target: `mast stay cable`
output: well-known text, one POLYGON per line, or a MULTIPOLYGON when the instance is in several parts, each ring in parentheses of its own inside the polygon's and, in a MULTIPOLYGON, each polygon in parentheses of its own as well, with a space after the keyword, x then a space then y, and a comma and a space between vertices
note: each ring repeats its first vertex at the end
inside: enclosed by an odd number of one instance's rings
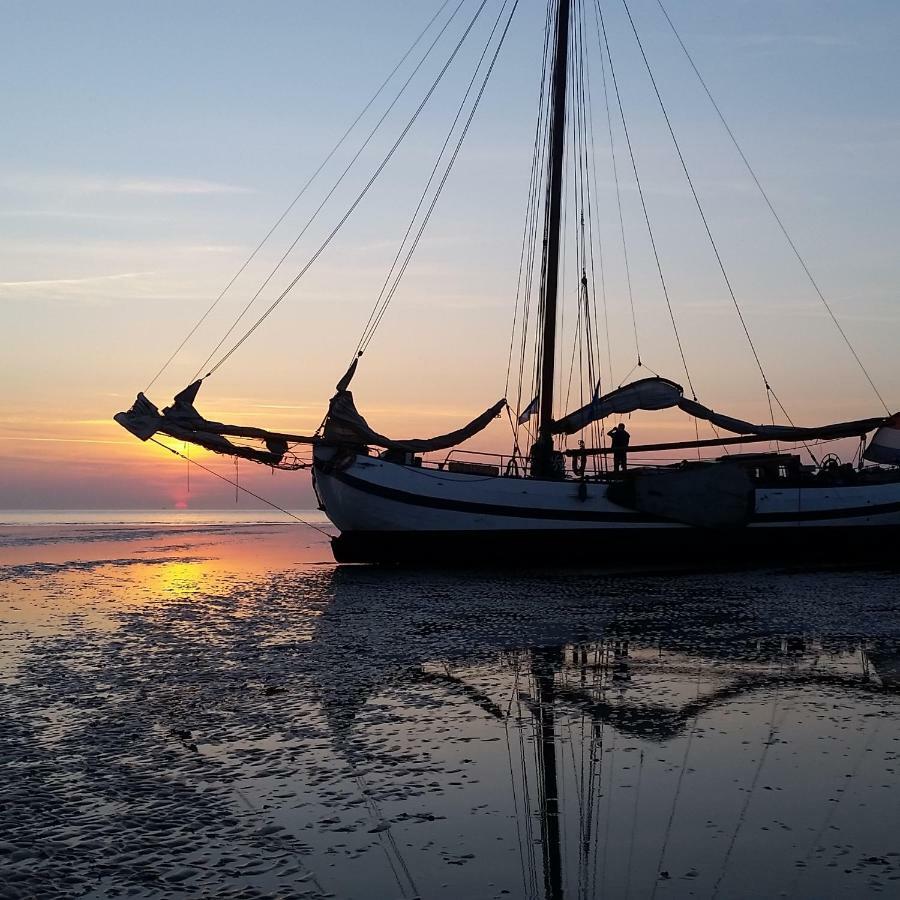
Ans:
POLYGON ((601 30, 612 81, 631 163, 637 186, 642 209, 662 289, 685 374, 694 399, 697 397, 688 367, 685 353, 678 329, 670 296, 663 272, 644 194, 637 167, 636 160, 628 128, 609 44, 604 15, 599 0, 594 0, 601 30))
POLYGON ((457 157, 483 94, 512 19, 519 1, 515 0, 508 20, 467 120, 418 232, 390 289, 388 289, 404 249, 449 145, 455 129, 461 118, 467 102, 510 0, 503 0, 502 4, 449 130, 410 221, 357 345, 354 356, 361 356, 367 349, 394 295, 423 234, 426 226, 457 157))
MULTIPOLYGON (((419 244, 449 177, 472 123, 503 45, 514 15, 518 7, 519 0, 514 0, 510 13, 479 90, 441 180, 400 269, 359 351, 360 355, 367 350, 393 298, 419 244)), ((497 21, 498 25, 503 12, 509 0, 505 0, 497 21)))
POLYGON ((269 500, 255 493, 242 485, 236 480, 232 480, 213 469, 208 467, 155 438, 151 436, 150 441, 173 454, 200 468, 239 490, 309 527, 327 537, 332 539, 332 534, 320 527, 302 518, 269 500))
MULTIPOLYGON (((771 422, 776 424, 772 402, 773 398, 781 412, 793 427, 794 422, 778 395, 772 387, 765 371, 736 296, 695 187, 658 86, 638 32, 627 0, 622 1, 630 24, 665 121, 705 230, 725 283, 763 381, 771 422)), ((807 443, 802 443, 816 465, 818 461, 807 443)), ((699 427, 695 418, 694 424, 696 434, 699 441, 699 427)))
MULTIPOLYGON (((538 109, 529 180, 529 187, 516 285, 517 289, 510 338, 504 394, 509 393, 514 348, 520 302, 523 306, 522 330, 525 335, 527 328, 528 300, 523 283, 523 274, 528 285, 531 263, 534 206, 536 199, 536 184, 539 178, 541 153, 541 137, 544 106, 545 84, 550 26, 550 5, 548 5, 545 21, 542 67, 539 83, 538 109)), ((517 415, 520 411, 522 378, 520 373, 517 415)))
POLYGON ((763 381, 767 394, 771 394, 775 398, 782 410, 787 415, 786 411, 772 389, 746 322, 742 309, 737 299, 723 261, 689 171, 679 142, 677 138, 664 102, 638 32, 627 0, 621 0, 624 7, 641 55, 684 173, 720 270, 763 381))
MULTIPOLYGON (((208 317, 274 233, 332 158, 400 69, 450 2, 450 0, 443 0, 438 9, 362 109, 331 149, 326 156, 254 249, 184 338, 145 387, 144 393, 148 392, 208 317)), ((451 19, 457 14, 455 10, 451 19)))
MULTIPOLYGON (((590 55, 587 49, 587 25, 583 0, 579 0, 578 17, 579 52, 584 69, 583 78, 583 92, 582 102, 585 107, 587 126, 585 138, 590 147, 590 164, 585 163, 589 170, 588 191, 588 242, 591 271, 593 315, 593 333, 599 369, 601 355, 596 304, 597 292, 597 271, 599 267, 602 308, 607 358, 607 376, 611 384, 614 380, 608 312, 608 301, 603 246, 598 205, 600 196, 597 177, 596 142, 593 118, 593 103, 591 89, 590 55), (596 237, 597 262, 595 256, 594 216, 597 220, 596 237)), ((590 386, 596 391, 596 382, 590 386)))
POLYGON ((656 0, 671 29, 742 161, 791 249, 831 319, 879 401, 888 415, 892 414, 881 394, 822 291, 765 189, 705 81, 661 0, 656 0))
MULTIPOLYGON (((601 49, 600 56, 602 85, 613 175, 616 191, 619 227, 622 242, 623 260, 632 319, 637 367, 641 368, 642 364, 631 273, 627 247, 620 182, 612 123, 612 113, 609 101, 605 59, 601 49)), ((597 7, 593 6, 593 11, 599 46, 600 40, 599 22, 597 15, 597 7)))
MULTIPOLYGON (((215 373, 259 327, 285 298, 319 258, 368 193, 370 189, 394 155, 442 80, 477 21, 488 0, 483 0, 450 55, 417 108, 399 136, 351 205, 310 258, 294 278, 229 350, 224 353, 204 377, 208 377, 215 373)), ((212 353, 207 361, 212 358, 212 353)))

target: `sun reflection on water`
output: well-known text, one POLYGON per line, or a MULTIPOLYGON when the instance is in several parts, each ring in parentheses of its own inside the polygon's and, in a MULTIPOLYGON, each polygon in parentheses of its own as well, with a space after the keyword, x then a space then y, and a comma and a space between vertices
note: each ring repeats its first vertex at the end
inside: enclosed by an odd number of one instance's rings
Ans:
POLYGON ((155 567, 150 570, 150 587, 158 594, 168 597, 186 598, 195 595, 201 591, 204 580, 208 574, 209 565, 205 562, 191 561, 176 561, 155 567))

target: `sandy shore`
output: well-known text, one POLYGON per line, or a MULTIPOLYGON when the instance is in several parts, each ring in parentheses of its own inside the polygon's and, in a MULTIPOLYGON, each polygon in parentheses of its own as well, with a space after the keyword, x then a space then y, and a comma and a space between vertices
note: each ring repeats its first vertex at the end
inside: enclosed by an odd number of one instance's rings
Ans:
POLYGON ((335 567, 324 539, 299 525, 201 524, 0 527, 0 749, 3 765, 0 896, 454 898, 644 896, 811 897, 893 894, 900 880, 898 779, 900 619, 897 575, 890 572, 768 572, 676 576, 442 573, 335 567))

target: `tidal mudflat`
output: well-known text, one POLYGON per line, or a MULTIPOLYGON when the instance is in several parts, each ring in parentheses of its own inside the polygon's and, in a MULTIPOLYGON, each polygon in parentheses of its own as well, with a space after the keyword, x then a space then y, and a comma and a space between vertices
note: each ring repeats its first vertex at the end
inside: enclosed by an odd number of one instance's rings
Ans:
POLYGON ((773 570, 708 574, 613 572, 435 572, 334 566, 324 539, 301 526, 230 520, 110 523, 99 516, 91 524, 30 523, 0 528, 0 813, 0 894, 4 897, 336 897, 340 898, 853 897, 900 894, 900 574, 874 570, 773 570))

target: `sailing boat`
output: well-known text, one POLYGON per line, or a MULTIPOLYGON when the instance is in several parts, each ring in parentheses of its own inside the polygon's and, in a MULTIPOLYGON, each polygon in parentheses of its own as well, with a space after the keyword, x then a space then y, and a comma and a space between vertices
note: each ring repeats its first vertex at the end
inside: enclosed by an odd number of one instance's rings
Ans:
MULTIPOLYGON (((644 558, 823 553, 832 559, 878 549, 877 538, 900 536, 900 418, 882 401, 884 415, 813 427, 776 424, 756 424, 714 411, 697 401, 673 314, 672 323, 691 394, 676 381, 656 375, 637 379, 601 394, 596 290, 591 288, 594 240, 584 227, 593 207, 587 145, 589 140, 587 6, 592 6, 605 84, 608 68, 666 302, 672 312, 624 116, 600 0, 548 0, 544 41, 544 72, 535 141, 523 267, 528 298, 532 279, 538 284, 536 326, 529 334, 527 296, 520 318, 522 357, 516 408, 505 397, 457 431, 428 439, 394 440, 374 430, 356 408, 349 385, 434 209, 496 63, 519 0, 503 1, 453 127, 468 101, 470 110, 441 180, 434 178, 450 143, 445 144, 389 276, 390 281, 417 221, 421 222, 391 288, 380 295, 349 368, 338 383, 321 428, 312 436, 210 422, 196 410, 199 388, 279 304, 335 236, 390 159, 485 8, 483 0, 415 115, 357 200, 291 284, 223 356, 161 411, 143 394, 115 420, 144 441, 163 434, 223 454, 282 469, 311 468, 319 505, 339 531, 332 548, 337 561, 370 563, 495 561, 512 557, 546 564, 605 563, 629 555, 644 558), (713 428, 713 438, 633 446, 629 453, 724 448, 726 456, 608 472, 605 426, 610 417, 675 408, 713 428), (579 371, 591 390, 591 400, 561 417, 559 305, 567 221, 576 223, 575 252, 578 275, 579 371), (471 458, 457 448, 506 413, 514 431, 512 452, 471 458), (816 455, 826 441, 859 438, 858 464, 844 463, 833 454, 816 455), (522 385, 532 347, 534 399, 522 409, 522 385), (757 442, 776 445, 765 452, 732 454, 727 448, 757 442), (574 183, 575 215, 565 215, 569 188, 574 183), (431 188, 433 197, 425 215, 417 218, 431 188), (574 435, 581 436, 577 449, 567 445, 574 435), (311 459, 302 458, 302 448, 312 448, 311 459), (448 451, 442 460, 425 455, 448 451)), ((627 3, 622 0, 729 293, 765 385, 767 402, 784 410, 766 376, 663 103, 627 3)), ((814 281, 814 287, 880 401, 881 396, 814 281)), ((809 271, 755 175, 749 171, 811 281, 809 271)), ((440 36, 466 1, 460 0, 440 36)))

